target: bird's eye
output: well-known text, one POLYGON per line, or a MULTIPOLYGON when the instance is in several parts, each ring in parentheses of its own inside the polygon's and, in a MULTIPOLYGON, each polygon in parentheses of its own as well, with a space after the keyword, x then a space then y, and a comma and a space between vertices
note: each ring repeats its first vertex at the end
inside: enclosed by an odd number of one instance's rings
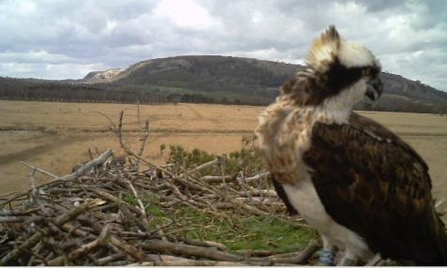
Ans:
POLYGON ((366 76, 371 76, 373 73, 373 71, 371 67, 365 67, 363 70, 363 75, 366 76))

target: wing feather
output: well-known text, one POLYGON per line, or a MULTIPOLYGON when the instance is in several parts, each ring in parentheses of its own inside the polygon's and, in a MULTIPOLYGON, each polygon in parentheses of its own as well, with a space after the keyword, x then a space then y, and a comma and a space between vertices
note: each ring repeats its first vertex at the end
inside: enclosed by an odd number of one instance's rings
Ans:
POLYGON ((415 259, 420 263, 447 263, 447 240, 443 224, 435 212, 431 191, 432 186, 427 164, 410 146, 384 127, 374 121, 354 113, 348 124, 333 124, 315 123, 312 132, 312 146, 303 156, 303 160, 311 169, 312 180, 319 196, 327 211, 336 221, 363 236, 371 248, 385 257, 401 259, 415 259))

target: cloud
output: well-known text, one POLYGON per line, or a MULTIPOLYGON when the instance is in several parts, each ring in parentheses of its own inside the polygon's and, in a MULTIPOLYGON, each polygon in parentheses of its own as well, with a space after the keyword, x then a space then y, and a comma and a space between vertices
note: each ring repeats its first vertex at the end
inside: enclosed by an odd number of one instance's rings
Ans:
POLYGON ((30 77, 55 80, 63 79, 67 79, 73 76, 78 77, 82 77, 92 70, 102 70, 106 69, 106 66, 99 64, 87 64, 65 63, 60 63, 56 64, 50 63, 34 63, 12 62, 6 63, 0 63, 0 71, 3 76, 12 77, 30 77))
POLYGON ((53 1, 47 0, 2 0, 0 4, 0 75, 60 79, 82 77, 90 71, 118 67, 122 68, 139 61, 152 58, 191 54, 211 54, 240 56, 293 63, 304 62, 311 41, 331 24, 335 24, 344 38, 360 42, 372 50, 380 60, 385 70, 413 79, 417 79, 436 88, 447 91, 447 79, 444 75, 447 59, 447 7, 440 1, 427 0, 387 1, 348 0, 344 1, 280 0, 227 1, 211 0, 160 0, 101 1, 89 0, 82 1, 66 0, 53 1))
POLYGON ((217 25, 216 21, 212 18, 207 10, 192 0, 184 0, 180 1, 174 0, 162 0, 156 7, 154 10, 154 15, 160 17, 161 19, 166 18, 170 20, 177 27, 182 28, 186 28, 199 30, 215 28, 217 25))

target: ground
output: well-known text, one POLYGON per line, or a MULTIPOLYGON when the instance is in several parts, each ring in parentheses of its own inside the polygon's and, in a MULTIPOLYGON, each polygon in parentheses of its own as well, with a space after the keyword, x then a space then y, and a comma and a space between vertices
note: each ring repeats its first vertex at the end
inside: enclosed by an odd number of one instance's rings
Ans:
MULTIPOLYGON (((109 148, 121 153, 119 144, 114 135, 108 131, 109 121, 101 112, 117 123, 120 111, 124 110, 124 123, 123 128, 128 141, 136 151, 139 145, 136 140, 140 137, 137 105, 117 104, 69 103, 41 102, 0 101, 0 195, 15 191, 28 190, 30 169, 19 162, 22 160, 57 175, 63 175, 69 173, 74 165, 89 159, 88 149, 102 152, 109 148)), ((165 105, 139 105, 140 125, 149 119, 150 127, 150 138, 144 156, 154 163, 161 164, 165 161, 159 149, 162 144, 179 144, 188 149, 198 148, 213 153, 221 154, 241 149, 242 138, 251 136, 257 124, 257 116, 265 107, 197 104, 169 104, 165 105)), ((447 196, 447 181, 446 178, 447 169, 447 116, 426 114, 378 112, 359 112, 387 126, 415 148, 428 163, 434 186, 433 190, 435 197, 440 200, 447 196)), ((39 175, 37 182, 42 183, 51 179, 39 175)))

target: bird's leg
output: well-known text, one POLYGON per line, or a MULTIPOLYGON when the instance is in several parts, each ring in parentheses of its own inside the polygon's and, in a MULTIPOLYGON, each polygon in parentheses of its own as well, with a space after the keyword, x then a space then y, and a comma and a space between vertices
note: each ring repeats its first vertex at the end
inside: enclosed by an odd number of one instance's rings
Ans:
POLYGON ((318 261, 318 265, 323 266, 334 266, 335 264, 336 251, 335 246, 332 245, 329 240, 323 235, 322 234, 323 248, 321 251, 320 256, 318 261))
POLYGON ((358 261, 358 260, 355 255, 350 252, 347 249, 343 257, 337 264, 337 266, 356 266, 358 261))

